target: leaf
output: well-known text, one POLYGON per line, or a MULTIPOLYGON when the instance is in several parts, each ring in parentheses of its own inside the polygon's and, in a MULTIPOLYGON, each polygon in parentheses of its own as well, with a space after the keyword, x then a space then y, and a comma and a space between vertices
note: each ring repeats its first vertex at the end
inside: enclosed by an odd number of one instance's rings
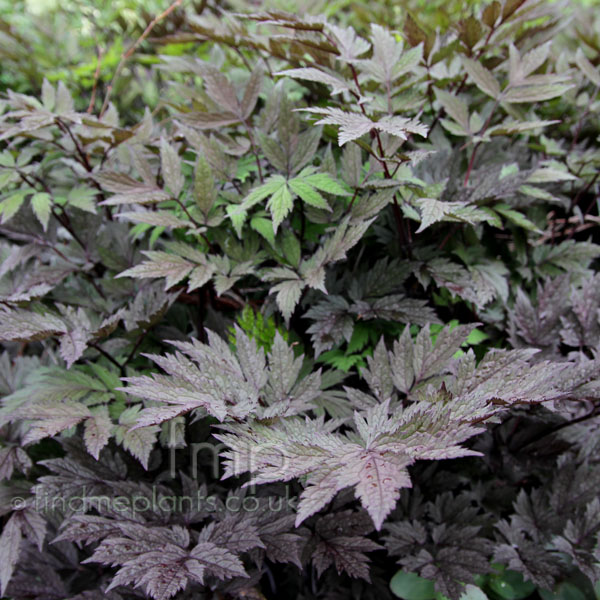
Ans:
POLYGON ((410 132, 425 137, 427 133, 427 127, 415 119, 411 119, 395 116, 387 116, 377 121, 373 121, 365 115, 351 112, 345 112, 340 109, 327 107, 328 108, 305 108, 300 110, 325 115, 315 124, 334 124, 340 127, 338 134, 339 145, 341 146, 347 142, 357 139, 368 133, 373 129, 380 130, 405 140, 410 132))
POLYGON ((393 510, 399 497, 399 489, 403 487, 411 487, 411 480, 405 467, 413 461, 409 459, 395 458, 374 452, 362 456, 359 460, 360 469, 356 486, 356 494, 364 508, 368 511, 373 520, 376 529, 380 530, 385 517, 393 510))
POLYGON ((389 357, 391 368, 393 382, 397 389, 404 394, 408 394, 414 382, 415 376, 414 365, 414 348, 410 332, 410 327, 406 326, 399 339, 394 342, 393 351, 389 357))
POLYGON ((250 221, 250 225, 252 229, 256 231, 274 247, 275 245, 275 234, 273 230, 273 226, 271 220, 266 217, 253 217, 250 221))
POLYGON ((143 278, 166 277, 165 290, 176 284, 191 273, 195 266, 193 263, 180 256, 162 251, 143 251, 144 255, 150 259, 120 273, 116 277, 126 277, 143 278))
POLYGON ((490 577, 489 587, 504 600, 521 600, 528 597, 535 590, 535 586, 530 582, 525 581, 520 573, 512 570, 507 570, 499 575, 490 577))
POLYGON ((390 587, 394 595, 405 600, 433 600, 435 597, 434 582, 428 579, 423 578, 414 573, 411 573, 400 570, 393 577, 390 583, 390 587))
POLYGON ((148 408, 141 412, 137 420, 137 427, 153 425, 197 409, 203 409, 222 422, 228 414, 240 416, 247 415, 256 408, 259 392, 242 371, 239 363, 226 344, 213 333, 209 332, 209 344, 181 342, 171 342, 180 352, 176 354, 167 356, 147 355, 165 371, 166 375, 154 373, 150 376, 146 375, 124 378, 128 387, 119 389, 133 395, 160 403, 157 408, 148 408))
POLYGON ((196 161, 194 176, 194 193, 196 204, 205 216, 207 216, 215 201, 217 196, 212 170, 204 156, 199 154, 196 161))
POLYGON ((67 203, 70 205, 92 214, 96 213, 95 199, 97 191, 88 187, 75 187, 68 192, 67 199, 67 203))
POLYGON ((66 332, 67 328, 62 319, 51 313, 46 313, 34 312, 20 309, 10 311, 8 310, 0 313, 2 317, 0 321, 0 339, 14 341, 32 341, 44 339, 48 337, 66 332))
POLYGON ((117 215, 119 218, 126 219, 135 223, 143 223, 157 227, 178 228, 189 228, 192 224, 189 222, 179 218, 169 211, 158 210, 154 211, 141 210, 134 212, 121 212, 117 215))
POLYGON ((335 566, 338 573, 344 572, 351 577, 370 581, 369 574, 369 558, 364 553, 380 549, 380 546, 364 536, 372 531, 372 525, 364 512, 356 512, 348 511, 330 513, 317 521, 313 538, 309 541, 308 546, 312 555, 312 561, 316 568, 319 576, 331 565, 335 566))
POLYGON ((490 127, 487 132, 491 135, 503 135, 522 132, 543 127, 545 127, 561 122, 557 120, 553 121, 541 121, 543 120, 520 122, 516 122, 509 120, 497 126, 490 127))
POLYGON ((430 198, 419 198, 418 203, 421 210, 421 224, 416 233, 419 233, 435 222, 442 220, 444 216, 450 212, 452 208, 449 204, 430 198))
POLYGON ((92 416, 85 421, 85 425, 83 438, 87 449, 93 457, 98 461, 100 452, 107 444, 111 436, 113 425, 108 414, 108 409, 105 405, 92 410, 92 416))
POLYGON ((0 223, 3 224, 7 223, 11 218, 17 214, 23 203, 26 196, 31 190, 18 190, 10 194, 0 202, 0 223))
POLYGON ((268 197, 271 196, 287 185, 285 178, 279 175, 275 175, 268 178, 265 183, 251 191, 244 199, 237 211, 240 212, 244 209, 246 211, 253 206, 268 197))
POLYGON ((48 223, 51 212, 52 202, 50 195, 44 192, 40 192, 32 195, 31 201, 33 212, 45 231, 47 230, 48 223))
POLYGON ((573 86, 569 85, 556 83, 556 84, 533 85, 527 86, 511 87, 503 95, 503 100, 512 103, 525 103, 542 101, 547 100, 561 96, 573 86))
POLYGON ((184 180, 181 170, 181 161, 175 149, 167 142, 166 138, 161 137, 160 144, 160 154, 162 173, 166 184, 174 197, 178 198, 183 188, 184 180))
POLYGON ((62 80, 59 80, 57 87, 56 96, 55 110, 56 114, 61 115, 65 115, 70 113, 74 111, 74 102, 72 97, 62 80))
POLYGON ((119 420, 119 424, 115 429, 115 436, 116 442, 138 459, 144 468, 148 470, 148 462, 150 454, 157 441, 157 434, 160 430, 160 426, 154 425, 132 429, 138 419, 141 405, 137 404, 128 408, 121 413, 119 420))
POLYGON ((80 358, 87 347, 87 343, 91 336, 88 329, 81 327, 74 327, 63 334, 61 337, 59 350, 60 354, 67 364, 67 368, 69 368, 80 358))
POLYGON ((461 126, 463 130, 467 132, 470 130, 469 123, 469 114, 467 104, 457 96, 441 89, 436 89, 435 93, 437 99, 449 115, 461 126))
POLYGON ((500 2, 493 0, 495 1, 485 7, 482 13, 482 20, 487 26, 491 28, 495 26, 498 19, 502 13, 502 8, 500 2))
POLYGON ((500 87, 497 81, 494 77, 491 72, 486 69, 480 62, 467 58, 463 56, 461 59, 464 67, 470 77, 475 83, 479 89, 496 100, 498 100, 500 96, 500 87))
POLYGON ((21 529, 15 512, 5 524, 0 535, 0 594, 5 595, 7 587, 19 558, 22 535, 21 529))
POLYGON ((317 208, 327 210, 330 212, 332 210, 327 202, 319 192, 307 182, 302 180, 301 178, 296 178, 289 181, 289 188, 306 203, 317 208))
POLYGON ((123 173, 106 171, 95 175, 93 178, 106 190, 113 193, 125 193, 134 192, 142 188, 146 189, 146 186, 129 176, 123 173))
POLYGON ((311 168, 305 168, 298 176, 298 178, 306 182, 311 186, 321 191, 334 195, 340 195, 342 196, 349 195, 347 190, 337 181, 331 177, 328 173, 313 173, 311 168))
POLYGON ((577 177, 565 170, 551 167, 542 167, 535 169, 527 179, 528 183, 542 183, 566 181, 576 181, 577 177))
POLYGON ((510 64, 509 71, 510 86, 518 85, 527 81, 527 77, 543 65, 547 58, 550 51, 551 41, 547 42, 534 48, 528 52, 521 58, 518 51, 512 42, 509 47, 509 60, 510 64))
POLYGON ((535 224, 528 219, 521 213, 512 209, 508 205, 502 204, 498 204, 494 206, 494 210, 516 225, 530 231, 541 233, 535 224))
POLYGON ((371 36, 373 48, 373 54, 371 59, 357 61, 362 71, 371 78, 384 84, 389 88, 394 81, 406 73, 414 70, 421 60, 423 55, 423 45, 420 44, 404 53, 402 45, 396 41, 390 32, 380 25, 371 24, 371 36))
POLYGON ((578 67, 593 84, 600 87, 600 73, 592 64, 587 58, 583 52, 582 48, 580 46, 577 50, 575 57, 575 61, 578 67))
POLYGON ((286 259, 292 266, 296 268, 299 266, 301 257, 301 246, 299 241, 291 230, 284 230, 281 241, 281 248, 286 259))
POLYGON ((54 88, 48 81, 44 76, 44 79, 42 85, 41 95, 42 103, 45 109, 49 111, 52 111, 54 107, 56 99, 56 92, 54 88))
POLYGON ((32 421, 22 439, 23 445, 36 442, 47 437, 51 437, 60 432, 75 426, 92 415, 86 405, 71 401, 42 403, 22 407, 17 411, 13 411, 13 419, 24 419, 32 421))
POLYGON ((306 67, 277 72, 273 74, 325 84, 332 88, 331 94, 334 95, 351 89, 351 84, 334 73, 329 73, 313 67, 306 67))
POLYGON ((262 83, 264 72, 261 63, 257 61, 257 64, 253 70, 247 83, 241 103, 241 115, 243 121, 249 118, 254 110, 258 99, 262 83))
POLYGON ((7 446, 9 447, 0 448, 0 481, 11 479, 14 471, 16 469, 26 474, 31 468, 33 464, 26 452, 21 448, 17 446, 7 446))
POLYGON ((586 596, 582 590, 571 582, 560 582, 556 589, 551 592, 544 590, 539 591, 542 600, 585 600, 586 596))
POLYGON ((342 178, 345 183, 354 188, 360 186, 362 171, 362 155, 360 147, 356 144, 346 145, 342 153, 342 178))
POLYGON ((273 194, 270 198, 267 204, 273 218, 273 228, 276 233, 278 227, 291 211, 293 207, 293 198, 289 190, 288 185, 284 183, 273 194))
POLYGON ((286 320, 290 319, 300 299, 304 284, 300 279, 293 279, 291 280, 283 281, 272 286, 269 293, 276 293, 276 301, 280 311, 286 320))
POLYGON ((234 577, 246 577, 247 575, 242 563, 236 556, 224 548, 220 548, 209 542, 200 542, 191 550, 190 555, 221 580, 234 577))
MULTIPOLYGON (((223 108, 227 111, 241 118, 242 112, 237 98, 236 91, 225 75, 209 64, 203 63, 201 72, 206 88, 207 93, 219 108, 223 108)), ((250 92, 249 96, 252 97, 255 92, 250 92)), ((249 85, 253 86, 256 84, 251 82, 249 85)))
POLYGON ((491 219, 486 211, 479 210, 476 206, 461 202, 446 202, 430 198, 420 198, 415 201, 421 212, 421 224, 417 232, 417 234, 436 222, 443 221, 453 221, 464 222, 473 224, 491 219))

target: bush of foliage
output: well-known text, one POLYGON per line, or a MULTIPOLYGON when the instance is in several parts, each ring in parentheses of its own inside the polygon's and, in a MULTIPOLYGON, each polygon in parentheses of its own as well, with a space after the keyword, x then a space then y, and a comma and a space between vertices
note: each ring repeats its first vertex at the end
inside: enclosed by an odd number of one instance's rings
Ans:
MULTIPOLYGON (((489 4, 435 3, 420 11, 417 4, 316 2, 304 13, 289 6, 241 2, 172 6, 119 35, 125 36, 110 70, 88 68, 85 81, 5 70, 0 123, 0 338, 3 342, 0 377, 0 588, 11 599, 247 598, 456 600, 593 599, 600 574, 600 290, 598 228, 600 22, 594 12, 537 0, 495 0, 489 4), (137 72, 158 90, 150 108, 126 88, 137 72)), ((15 22, 4 21, 2 40, 18 34, 15 22)), ((16 65, 33 65, 32 56, 13 56, 16 65)))

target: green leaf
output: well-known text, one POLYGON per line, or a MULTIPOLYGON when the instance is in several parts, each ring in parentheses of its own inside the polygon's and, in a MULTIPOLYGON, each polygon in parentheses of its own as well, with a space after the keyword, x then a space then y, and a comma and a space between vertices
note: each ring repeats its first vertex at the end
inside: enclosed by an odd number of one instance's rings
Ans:
POLYGON ((521 213, 511 208, 505 204, 499 204, 494 206, 494 210, 499 213, 511 222, 527 230, 538 233, 542 233, 535 224, 528 219, 521 213))
POLYGON ((542 599, 543 600, 586 600, 586 594, 572 583, 568 582, 561 582, 555 590, 551 591, 540 589, 538 590, 542 599))
POLYGON ((245 221, 247 215, 246 211, 241 209, 240 206, 233 205, 229 205, 226 209, 226 211, 231 220, 232 224, 237 235, 240 239, 242 236, 242 228, 245 221))
POLYGON ((9 221, 19 210, 23 203, 25 197, 31 190, 24 189, 26 190, 18 190, 14 192, 0 202, 0 211, 1 223, 3 224, 9 221))
POLYGON ((267 205, 273 217, 273 228, 275 232, 281 223, 291 211, 293 207, 293 199, 286 183, 284 182, 271 197, 267 205))
POLYGON ((75 187, 70 190, 67 196, 67 202, 68 204, 86 212, 94 214, 96 213, 96 208, 94 200, 97 193, 97 191, 88 187, 75 187))
POLYGON ((504 600, 522 600, 532 594, 535 589, 535 585, 528 581, 526 582, 521 574, 512 570, 506 570, 498 575, 491 575, 489 583, 489 588, 504 600))
POLYGON ((465 342, 470 345, 477 345, 489 339, 489 335, 482 331, 478 329, 473 329, 470 333, 465 342))
POLYGON ((297 238, 291 230, 287 229, 283 233, 281 244, 281 248, 286 259, 293 267, 298 268, 301 260, 301 248, 300 243, 297 238))
POLYGON ((298 176, 301 177, 308 183, 321 191, 335 195, 345 196, 350 194, 347 189, 334 179, 327 173, 304 174, 310 171, 310 167, 302 171, 298 176))
POLYGON ((431 600, 435 597, 434 582, 428 579, 423 578, 414 573, 409 573, 402 571, 398 571, 391 580, 390 585, 391 590, 396 596, 405 600, 431 600))
POLYGON ((287 181, 282 175, 275 175, 267 179, 264 184, 254 189, 246 196, 238 209, 239 211, 244 210, 246 211, 253 206, 268 197, 274 194, 283 187, 287 187, 287 181))
POLYGON ((289 181, 289 186, 293 192, 308 204, 314 207, 331 211, 331 209, 323 196, 308 183, 298 178, 299 179, 293 179, 289 181))
POLYGON ((275 245, 275 236, 271 220, 264 217, 253 217, 250 222, 251 229, 253 229, 266 239, 274 248, 275 245))
POLYGON ((44 192, 40 192, 33 195, 31 199, 31 203, 33 211, 43 228, 46 231, 51 212, 52 202, 50 195, 44 192))
POLYGON ((15 168, 15 160, 12 154, 9 150, 4 150, 0 155, 0 167, 15 168))
POLYGON ((488 600, 488 597, 483 590, 479 587, 475 585, 467 584, 464 593, 461 595, 460 600, 488 600))
POLYGON ((194 177, 194 195, 197 206, 206 217, 214 203, 216 196, 215 184, 211 168, 204 156, 200 154, 197 158, 194 177))
POLYGON ((347 353, 352 353, 361 351, 365 347, 369 340, 371 328, 364 324, 359 322, 355 326, 353 330, 351 339, 348 343, 347 349, 347 353))

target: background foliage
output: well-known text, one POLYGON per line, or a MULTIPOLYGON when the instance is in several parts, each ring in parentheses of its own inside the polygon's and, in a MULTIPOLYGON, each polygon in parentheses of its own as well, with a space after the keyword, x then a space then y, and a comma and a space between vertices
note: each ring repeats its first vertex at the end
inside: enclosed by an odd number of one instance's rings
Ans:
POLYGON ((600 597, 600 444, 599 143, 600 19, 593 6, 531 0, 480 2, 211 2, 32 2, 0 2, 0 256, 0 363, 0 589, 8 598, 403 598, 407 600, 592 599, 600 597))

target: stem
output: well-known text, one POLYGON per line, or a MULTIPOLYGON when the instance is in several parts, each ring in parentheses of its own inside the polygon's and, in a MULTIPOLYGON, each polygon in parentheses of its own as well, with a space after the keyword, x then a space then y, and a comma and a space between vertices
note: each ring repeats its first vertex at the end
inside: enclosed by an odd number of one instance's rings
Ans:
POLYGON ((89 253, 86 246, 83 242, 75 232, 73 228, 67 213, 62 206, 61 208, 62 212, 61 216, 57 213, 54 207, 51 209, 53 215, 64 228, 65 228, 84 251, 86 258, 86 260, 90 261, 89 253))
MULTIPOLYGON (((600 172, 597 172, 594 177, 590 181, 590 182, 583 187, 579 191, 572 201, 570 208, 571 210, 579 203, 580 197, 584 194, 593 186, 600 175, 600 172)), ((591 204, 586 210, 585 214, 591 210, 591 204)))
POLYGON ((360 188, 356 187, 354 193, 350 202, 347 209, 346 214, 347 214, 351 211, 356 198, 357 198, 358 193, 359 189, 360 188))
POLYGON ((98 45, 97 52, 97 66, 95 71, 94 78, 93 86, 90 100, 87 111, 88 114, 91 114, 93 110, 96 98, 97 88, 98 83, 100 74, 101 64, 102 58, 104 53, 104 49, 98 45))
POLYGON ((258 170, 259 177, 261 184, 264 183, 263 175, 260 163, 259 155, 258 154, 251 129, 251 128, 246 120, 244 120, 243 123, 246 128, 251 146, 252 153, 254 155, 258 170))
MULTIPOLYGON (((475 157, 478 149, 482 142, 480 141, 474 146, 465 177, 464 182, 464 186, 465 188, 468 184, 471 172, 474 165, 475 157)), ((478 135, 483 136, 489 127, 491 123, 494 113, 500 101, 496 100, 486 121, 481 129, 478 133, 478 135)))
POLYGON ((168 8, 157 16, 151 21, 138 39, 131 45, 127 51, 123 53, 118 64, 114 74, 108 86, 107 91, 102 106, 99 117, 101 119, 107 109, 115 81, 117 80, 126 62, 140 45, 147 37, 156 25, 182 4, 183 0, 175 0, 168 8))
MULTIPOLYGON (((202 224, 195 220, 183 203, 179 198, 175 198, 175 200, 182 209, 186 215, 190 220, 197 228, 201 228, 202 224)), ((203 233, 200 233, 201 236, 208 246, 210 251, 214 252, 214 248, 207 236, 203 233)))
POLYGON ((300 214, 301 220, 300 239, 300 243, 302 244, 304 240, 306 223, 306 219, 305 215, 304 206, 303 202, 300 202, 300 214))
POLYGON ((93 342, 88 345, 96 350, 106 358, 118 368, 119 368, 120 373, 123 377, 125 375, 124 366, 119 363, 114 357, 99 346, 96 342, 93 342))
POLYGON ((584 122, 590 112, 590 108, 596 97, 600 88, 596 86, 594 93, 590 98, 587 107, 577 124, 573 139, 570 145, 569 151, 572 152, 576 144, 584 122))
POLYGON ((596 405, 589 413, 566 422, 560 424, 553 427, 549 430, 538 435, 516 449, 520 451, 524 448, 535 443, 544 438, 572 425, 584 422, 600 414, 600 405, 596 405))
MULTIPOLYGON (((507 15, 502 17, 499 23, 491 27, 482 46, 475 56, 475 60, 478 60, 483 54, 493 34, 503 25, 505 21, 510 15, 507 15)), ((463 90, 466 84, 468 77, 465 73, 458 87, 454 93, 457 97, 463 90)), ((442 107, 438 112, 430 127, 430 132, 431 132, 446 110, 442 107)), ((515 10, 518 10, 525 0, 523 0, 515 10)))
POLYGON ((138 338, 132 349, 130 353, 127 357, 124 362, 120 367, 123 371, 126 366, 133 358, 136 352, 145 338, 149 331, 149 329, 145 329, 142 333, 138 338))
MULTIPOLYGON (((81 160, 77 161, 85 168, 88 173, 92 173, 93 168, 86 153, 80 143, 71 130, 66 124, 59 119, 56 120, 56 121, 60 129, 68 134, 75 146, 78 154, 81 160)), ((101 200, 105 199, 104 191, 102 189, 100 185, 93 177, 91 180, 92 185, 97 189, 101 200)), ((105 206, 105 213, 108 220, 112 221, 113 217, 110 206, 105 206)), ((103 162, 106 155, 103 156, 103 162)))
MULTIPOLYGON (((46 183, 37 175, 31 174, 31 176, 34 180, 40 184, 46 193, 51 196, 52 194, 50 189, 46 183)), ((15 169, 23 181, 29 185, 35 190, 35 185, 31 181, 25 173, 18 168, 15 169)))
POLYGON ((248 71, 252 72, 253 69, 246 58, 238 47, 233 48, 235 51, 240 57, 245 66, 248 70, 248 71))
POLYGON ((44 243, 43 246, 50 248, 53 251, 61 258, 67 262, 75 266, 76 266, 78 270, 80 267, 79 265, 68 258, 63 252, 59 250, 54 246, 48 243, 44 243))
POLYGON ((194 219, 188 210, 183 203, 179 198, 175 198, 176 203, 180 206, 186 215, 195 226, 199 228, 202 227, 201 223, 200 223, 194 219))
POLYGON ((81 159, 80 161, 87 171, 90 172, 94 169, 89 162, 88 157, 80 143, 80 142, 74 135, 70 128, 61 120, 57 118, 56 121, 57 124, 61 130, 68 134, 75 146, 77 152, 81 159))
MULTIPOLYGON (((396 194, 394 194, 393 212, 400 243, 403 247, 407 247, 407 237, 405 229, 404 219, 398 203, 396 194)), ((390 179, 391 175, 386 161, 384 157, 383 147, 379 133, 376 129, 375 131, 375 136, 381 158, 376 157, 382 166, 385 174, 386 178, 390 179)), ((362 92, 360 84, 358 80, 358 75, 356 70, 353 65, 350 65, 353 79, 358 91, 358 96, 356 93, 352 93, 357 99, 362 96, 362 92)), ((363 105, 359 104, 360 107, 363 114, 367 116, 363 105)), ((408 254, 411 255, 410 247, 408 247, 408 254)))
POLYGON ((438 246, 438 250, 442 250, 450 239, 454 231, 454 226, 452 226, 449 230, 447 234, 442 241, 438 246))

